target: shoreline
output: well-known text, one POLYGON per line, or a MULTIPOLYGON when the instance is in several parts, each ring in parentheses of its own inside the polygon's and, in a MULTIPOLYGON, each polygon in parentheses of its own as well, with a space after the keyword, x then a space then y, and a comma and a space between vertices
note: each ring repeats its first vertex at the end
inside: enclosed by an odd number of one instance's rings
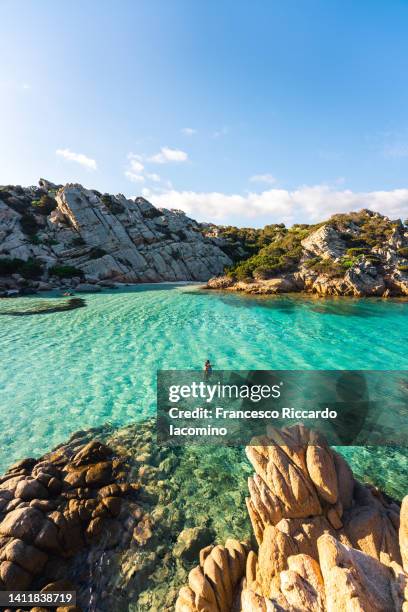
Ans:
MULTIPOLYGON (((160 447, 155 443, 155 419, 148 418, 117 429, 109 426, 78 432, 39 459, 27 459, 20 461, 0 478, 0 532, 3 536, 2 546, 9 546, 14 533, 14 513, 30 516, 30 521, 38 518, 38 534, 51 521, 57 520, 56 529, 48 527, 48 540, 34 537, 34 548, 51 559, 56 572, 46 563, 32 579, 37 588, 47 587, 44 583, 64 581, 78 591, 79 605, 85 606, 90 591, 104 611, 112 610, 119 597, 123 606, 136 605, 138 610, 147 612, 152 610, 173 611, 177 597, 184 598, 186 590, 181 588, 201 557, 234 542, 233 548, 244 546, 245 556, 258 555, 258 563, 263 563, 262 547, 274 545, 258 531, 272 528, 262 527, 253 511, 246 511, 247 479, 251 474, 251 462, 258 473, 256 449, 266 452, 267 447, 246 447, 247 459, 243 448, 213 447, 160 447), (66 518, 63 529, 58 514, 66 518), (93 508, 91 515, 84 510, 88 506, 93 508), (75 512, 81 512, 78 524, 75 512), (120 575, 120 592, 116 587, 120 575), (50 493, 44 494, 44 485, 50 493)), ((315 525, 306 553, 316 557, 320 526, 332 521, 329 531, 335 542, 347 542, 339 537, 345 525, 349 545, 359 547, 357 533, 366 529, 352 518, 351 510, 346 510, 351 488, 355 488, 356 518, 361 509, 368 513, 371 537, 377 543, 377 532, 381 527, 382 507, 396 516, 399 511, 399 503, 370 486, 356 483, 344 459, 324 445, 320 448, 325 457, 320 485, 334 491, 334 483, 327 466, 335 458, 336 472, 341 473, 342 495, 348 486, 344 512, 331 502, 320 501, 323 511, 303 500, 299 519, 286 518, 288 523, 315 525), (344 515, 341 521, 331 508, 344 515)), ((283 477, 289 484, 289 471, 295 469, 300 487, 304 486, 298 462, 284 468, 283 477)), ((279 546, 280 523, 277 517, 272 520, 274 540, 279 546)), ((275 569, 277 577, 288 560, 288 553, 281 550, 281 565, 275 569)), ((286 454, 278 447, 270 447, 269 462, 278 453, 286 454)), ((6 574, 6 585, 15 587, 15 574, 6 574)), ((317 484, 315 468, 309 463, 309 473, 317 484)), ((21 531, 19 537, 32 547, 32 541, 21 531)), ((259 588, 247 579, 247 587, 259 593, 259 588)), ((398 563, 398 554, 393 546, 388 550, 398 563)), ((269 487, 279 487, 278 480, 267 480, 269 487)), ((285 493, 290 507, 291 484, 285 493)), ((19 585, 26 584, 27 576, 21 574, 19 585)), ((258 504, 250 485, 250 500, 258 504)), ((213 584, 214 589, 219 588, 220 575, 213 584)), ((362 554, 373 554, 362 545, 362 554)), ((261 589, 261 596, 272 596, 261 589)))

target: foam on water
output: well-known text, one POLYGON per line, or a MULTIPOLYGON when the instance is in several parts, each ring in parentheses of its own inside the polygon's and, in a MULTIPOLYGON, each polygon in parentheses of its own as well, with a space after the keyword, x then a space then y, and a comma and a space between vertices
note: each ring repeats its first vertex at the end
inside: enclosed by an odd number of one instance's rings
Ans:
MULTIPOLYGON (((85 296, 87 307, 65 312, 26 316, 0 316, 0 471, 16 460, 26 456, 37 456, 64 440, 72 432, 110 422, 119 426, 155 412, 156 372, 159 368, 201 369, 205 359, 210 358, 216 369, 407 369, 408 302, 395 300, 318 299, 295 297, 258 298, 199 291, 196 286, 170 285, 145 285, 85 296)), ((51 298, 35 296, 1 301, 0 312, 16 308, 32 308, 37 302, 51 298)))

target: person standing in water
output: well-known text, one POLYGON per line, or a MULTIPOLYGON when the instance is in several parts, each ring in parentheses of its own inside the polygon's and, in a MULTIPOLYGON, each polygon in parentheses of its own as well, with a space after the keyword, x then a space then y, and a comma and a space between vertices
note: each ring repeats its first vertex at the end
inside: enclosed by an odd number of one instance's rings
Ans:
POLYGON ((212 366, 209 359, 208 358, 205 362, 204 367, 205 374, 208 376, 211 375, 212 371, 212 366))

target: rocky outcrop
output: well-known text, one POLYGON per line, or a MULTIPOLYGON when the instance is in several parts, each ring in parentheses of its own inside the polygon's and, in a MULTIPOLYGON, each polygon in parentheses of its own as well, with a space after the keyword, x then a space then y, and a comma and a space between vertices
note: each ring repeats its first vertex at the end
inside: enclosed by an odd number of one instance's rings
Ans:
POLYGON ((344 459, 311 432, 300 426, 281 431, 271 429, 265 437, 256 440, 245 450, 256 472, 248 481, 249 493, 247 506, 257 544, 250 550, 245 545, 240 549, 241 557, 246 557, 245 569, 241 563, 229 561, 228 551, 231 544, 227 542, 225 547, 206 547, 200 554, 200 565, 190 572, 188 587, 181 589, 176 606, 176 612, 261 612, 274 611, 339 612, 351 610, 390 612, 408 609, 408 576, 406 572, 407 548, 406 497, 401 508, 372 487, 357 482, 344 459))
MULTIPOLYGON (((109 447, 95 440, 84 444, 79 433, 67 444, 38 460, 26 459, 12 466, 5 475, 0 478, 0 590, 58 590, 58 585, 65 590, 76 590, 80 598, 81 582, 76 579, 75 559, 86 550, 93 550, 96 555, 103 555, 105 551, 126 549, 132 540, 136 513, 139 484, 129 482, 128 468, 125 459, 114 455, 109 447)), ((82 560, 82 574, 85 568, 82 560)))
POLYGON ((296 230, 287 230, 295 243, 289 256, 285 256, 285 246, 279 233, 276 239, 276 248, 273 242, 265 249, 255 256, 254 269, 250 266, 245 269, 245 260, 238 275, 234 277, 234 271, 225 276, 210 279, 207 285, 208 289, 221 289, 261 295, 296 292, 302 292, 325 296, 383 297, 408 295, 408 229, 399 221, 392 221, 378 213, 364 210, 359 213, 352 213, 348 215, 336 215, 326 223, 314 229, 303 230, 309 234, 301 240, 296 230), (252 274, 245 277, 245 270, 249 270, 252 274), (272 265, 271 260, 279 262, 272 265))
MULTIPOLYGON (((143 198, 127 199, 122 195, 113 196, 86 189, 77 184, 57 186, 41 178, 39 188, 0 187, 0 265, 2 259, 34 260, 43 266, 42 276, 36 276, 35 282, 43 282, 50 279, 55 284, 64 277, 64 270, 57 270, 62 266, 68 267, 77 272, 67 272, 65 279, 83 275, 88 282, 96 282, 106 279, 122 282, 204 281, 223 271, 224 267, 232 262, 222 249, 223 241, 217 238, 206 237, 196 222, 188 217, 181 211, 158 209, 143 198)), ((20 279, 4 279, 5 289, 11 289, 7 285, 20 279)), ((81 278, 76 278, 73 284, 78 284, 81 278)))

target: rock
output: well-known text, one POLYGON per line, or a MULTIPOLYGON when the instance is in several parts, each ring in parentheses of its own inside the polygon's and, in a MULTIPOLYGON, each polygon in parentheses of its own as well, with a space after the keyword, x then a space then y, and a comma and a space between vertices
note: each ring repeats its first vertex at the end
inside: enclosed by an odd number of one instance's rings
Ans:
POLYGON ((152 523, 150 517, 146 514, 137 524, 133 531, 133 539, 141 546, 145 546, 147 542, 151 539, 153 535, 152 528, 152 523))
POLYGON ((314 444, 308 444, 306 454, 306 460, 307 468, 310 478, 314 485, 320 498, 332 504, 336 504, 338 497, 338 484, 337 477, 333 455, 329 448, 322 446, 318 446, 314 444))
POLYGON ((323 225, 311 234, 301 242, 303 249, 309 254, 315 256, 320 256, 327 259, 330 258, 335 259, 342 256, 345 252, 346 246, 339 234, 334 228, 328 225, 323 225))
POLYGON ((37 547, 44 550, 57 552, 61 548, 59 540, 58 530, 53 521, 45 520, 42 527, 37 534, 35 538, 34 543, 37 547))
MULTIPOLYGON (((240 562, 231 563, 234 546, 205 546, 197 556, 201 564, 189 573, 189 585, 181 590, 176 605, 176 611, 196 612, 200 610, 235 612, 278 612, 339 612, 349 610, 388 612, 408 609, 408 576, 399 563, 407 564, 407 495, 402 505, 400 522, 398 518, 398 507, 375 489, 356 482, 344 459, 327 446, 326 442, 302 426, 293 426, 280 431, 270 428, 263 438, 254 439, 246 452, 257 473, 249 481, 248 510, 258 545, 253 551, 245 551, 246 568, 240 562), (398 526, 401 554, 398 547, 398 526)), ((184 540, 183 531, 179 539, 184 540)))
POLYGON ((245 567, 246 548, 240 542, 229 540, 229 547, 215 546, 206 557, 202 567, 195 567, 189 574, 189 586, 181 591, 175 607, 176 612, 187 610, 194 612, 201 610, 228 612, 233 604, 235 589, 242 576, 242 568, 245 567), (188 608, 194 603, 195 607, 188 608))
POLYGON ((71 461, 71 465, 80 466, 86 465, 91 463, 95 463, 103 461, 107 459, 112 455, 112 451, 104 444, 96 440, 92 440, 75 454, 71 461))
POLYGON ((3 561, 0 565, 0 578, 3 582, 5 584, 6 590, 11 590, 15 591, 20 590, 26 590, 30 584, 32 579, 32 575, 28 572, 18 565, 9 561, 3 561))
POLYGON ((19 482, 16 488, 15 496, 20 498, 25 501, 28 501, 34 499, 45 499, 49 497, 49 493, 46 487, 43 486, 38 480, 34 479, 26 479, 19 482))
POLYGON ((6 560, 15 563, 31 574, 40 574, 48 558, 47 554, 35 547, 27 544, 23 540, 17 539, 13 539, 0 551, 0 561, 6 560))
POLYGON ((181 532, 173 549, 173 556, 188 562, 191 562, 198 557, 199 551, 213 541, 214 534, 210 529, 196 527, 194 528, 186 528, 181 532))
POLYGON ((24 540, 28 542, 32 542, 43 525, 44 519, 44 515, 37 509, 29 507, 24 507, 8 513, 4 519, 0 524, 0 534, 24 540))
POLYGON ((87 470, 85 479, 88 486, 92 487, 105 485, 111 482, 112 478, 112 464, 109 462, 100 462, 93 465, 87 470))
POLYGON ((118 497, 103 497, 102 499, 102 503, 107 509, 108 513, 114 517, 115 517, 119 516, 121 508, 121 503, 122 505, 121 499, 118 497))
POLYGON ((257 581, 261 586, 262 592, 266 597, 271 598, 279 591, 279 574, 285 569, 288 556, 297 554, 298 550, 293 539, 273 526, 269 525, 265 529, 262 542, 259 548, 258 557, 258 562, 257 581))
POLYGON ((92 539, 98 538, 101 534, 104 526, 104 522, 102 518, 98 517, 91 520, 87 528, 86 533, 89 538, 92 539))
POLYGON ((400 514, 399 541, 400 548, 404 570, 408 573, 408 496, 405 496, 402 502, 400 514))
POLYGON ((221 277, 216 277, 209 279, 206 285, 206 288, 211 289, 226 289, 234 285, 234 282, 232 278, 227 276, 219 276, 221 277))
POLYGON ((328 610, 339 611, 349 609, 352 601, 355 610, 369 610, 373 612, 387 612, 395 609, 392 593, 390 571, 376 559, 342 544, 329 535, 323 535, 318 539, 319 560, 325 586, 325 592, 328 610))

